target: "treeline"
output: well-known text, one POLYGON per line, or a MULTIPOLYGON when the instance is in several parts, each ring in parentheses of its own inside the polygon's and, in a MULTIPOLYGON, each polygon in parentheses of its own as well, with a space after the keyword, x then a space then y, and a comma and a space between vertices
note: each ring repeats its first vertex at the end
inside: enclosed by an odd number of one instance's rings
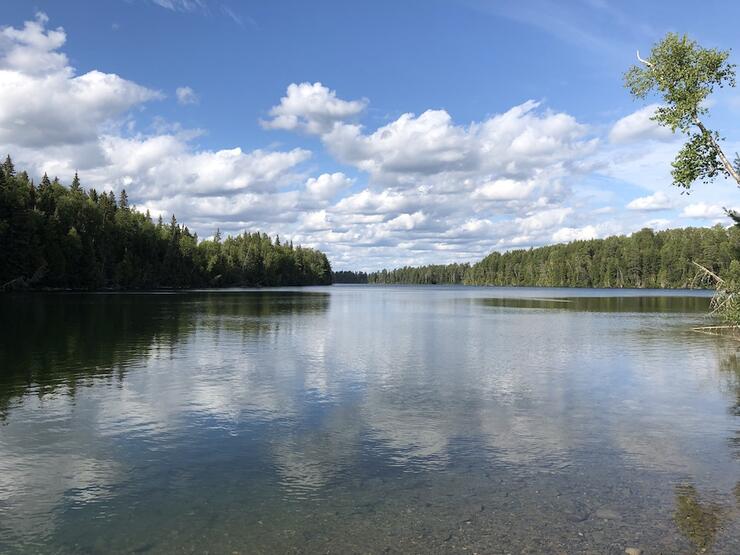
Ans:
POLYGON ((368 275, 368 282, 379 284, 452 284, 514 286, 635 288, 687 288, 704 286, 696 282, 697 269, 691 262, 699 263, 720 276, 727 276, 732 262, 740 259, 740 228, 717 225, 711 228, 692 228, 674 229, 656 232, 647 228, 628 236, 615 236, 604 239, 585 240, 536 248, 515 250, 504 253, 494 252, 475 264, 458 264, 409 267, 374 272, 368 275))
POLYGON ((368 284, 368 275, 366 272, 356 271, 346 271, 342 270, 333 272, 333 283, 344 284, 368 284))
POLYGON ((218 231, 213 240, 198 241, 197 235, 178 223, 174 215, 169 223, 153 222, 148 212, 143 214, 130 205, 124 189, 118 198, 111 192, 98 192, 94 189, 84 190, 76 174, 69 188, 45 175, 37 187, 26 172, 17 172, 9 155, 0 169, 0 289, 39 287, 83 289, 115 289, 184 288, 210 286, 261 286, 330 284, 332 277, 329 261, 322 252, 281 242, 262 233, 247 233, 223 239, 218 231))
POLYGON ((372 273, 368 275, 368 283, 381 284, 422 284, 426 285, 435 284, 465 284, 465 278, 471 267, 469 264, 449 264, 447 265, 431 265, 416 267, 409 266, 390 270, 384 270, 372 273))

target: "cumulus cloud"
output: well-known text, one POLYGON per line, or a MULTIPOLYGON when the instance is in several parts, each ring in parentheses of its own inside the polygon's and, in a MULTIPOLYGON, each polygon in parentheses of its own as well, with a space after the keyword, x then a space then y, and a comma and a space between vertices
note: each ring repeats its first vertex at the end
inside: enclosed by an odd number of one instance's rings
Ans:
POLYGON ((321 137, 328 148, 341 162, 351 164, 370 175, 372 183, 380 186, 409 187, 417 186, 422 179, 429 185, 439 188, 465 181, 471 185, 484 185, 494 179, 527 179, 542 172, 561 173, 574 169, 573 162, 587 153, 597 144, 594 140, 585 140, 587 128, 567 114, 538 111, 539 103, 528 101, 505 112, 478 123, 465 126, 456 125, 446 110, 427 110, 418 116, 408 113, 366 135, 361 125, 337 122, 321 137))
POLYGON ((287 94, 281 100, 279 105, 273 107, 269 113, 271 119, 262 122, 263 126, 270 129, 294 130, 300 129, 313 134, 327 133, 335 123, 357 115, 364 110, 367 102, 363 100, 347 101, 337 98, 336 92, 318 82, 312 84, 304 83, 288 85, 287 94))
POLYGON ((699 203, 691 204, 685 207, 680 215, 685 218, 700 219, 713 219, 720 218, 726 215, 722 206, 709 204, 700 201, 699 203))
POLYGON ((37 12, 34 20, 25 22, 23 28, 19 29, 7 26, 0 29, 0 68, 7 70, 17 71, 27 74, 41 74, 65 70, 67 65, 67 58, 65 54, 56 51, 66 42, 66 35, 62 27, 54 30, 46 29, 49 18, 44 12, 37 12))
POLYGON ((336 172, 332 174, 325 173, 316 178, 309 178, 306 184, 306 189, 309 194, 319 199, 326 200, 331 200, 339 193, 352 186, 354 180, 349 178, 341 172, 336 172))
POLYGON ((589 129, 569 115, 544 109, 539 102, 529 101, 479 122, 459 126, 446 110, 427 110, 418 115, 407 113, 371 132, 352 120, 365 107, 366 101, 343 100, 323 85, 291 84, 286 97, 270 111, 273 120, 263 123, 266 127, 298 130, 319 135, 327 150, 339 161, 352 166, 368 176, 368 187, 348 194, 326 209, 333 227, 324 234, 313 234, 320 244, 334 253, 350 247, 365 259, 376 256, 372 249, 388 245, 403 246, 406 252, 413 253, 415 263, 439 261, 440 251, 457 258, 476 258, 499 246, 538 244, 550 239, 553 230, 572 214, 572 209, 557 206, 571 193, 565 178, 577 179, 583 169, 581 161, 598 146, 598 141, 589 136, 589 129), (496 222, 500 219, 535 210, 532 215, 496 222))
MULTIPOLYGON (((296 192, 286 194, 278 189, 302 182, 306 178, 295 168, 310 157, 311 152, 300 148, 279 152, 258 149, 247 153, 238 147, 218 150, 196 150, 189 142, 197 133, 181 130, 178 125, 164 125, 155 117, 154 134, 136 133, 130 111, 163 96, 159 92, 112 74, 94 70, 78 75, 61 49, 67 40, 63 28, 47 29, 48 17, 39 14, 20 28, 5 27, 0 30, 0 147, 14 156, 18 165, 39 174, 45 171, 68 178, 78 169, 82 170, 83 184, 100 188, 127 189, 133 202, 155 214, 168 214, 181 207, 180 221, 206 221, 215 228, 221 218, 237 217, 242 222, 271 220, 269 213, 275 210, 300 210, 296 192)), ((195 101, 195 93, 188 86, 177 89, 179 103, 195 101)), ((332 187, 342 186, 338 175, 318 189, 324 194, 332 187)))
POLYGON ((192 88, 187 86, 185 86, 176 88, 176 95, 178 103, 182 105, 187 105, 196 104, 200 101, 199 97, 192 88))
POLYGON ((588 225, 580 228, 566 227, 560 229, 553 233, 552 238, 554 242, 568 242, 578 240, 584 240, 593 239, 598 237, 598 231, 596 227, 592 225, 588 225))
POLYGON ((658 218, 656 219, 648 220, 643 227, 648 227, 655 230, 660 230, 669 228, 672 224, 671 220, 664 218, 658 218))
POLYGON ((529 197, 533 191, 535 186, 534 182, 530 180, 524 182, 505 178, 490 181, 477 187, 473 193, 473 198, 477 199, 498 201, 519 200, 529 197))
POLYGON ((563 208, 555 208, 536 212, 530 216, 515 219, 520 231, 529 234, 544 230, 550 229, 557 225, 563 224, 568 217, 572 214, 573 209, 569 207, 563 208))
POLYGON ((654 211, 667 210, 673 208, 675 204, 671 198, 662 191, 659 191, 651 195, 637 198, 628 203, 626 207, 630 210, 645 211, 654 211))
POLYGON ((668 129, 657 124, 652 118, 659 105, 655 104, 651 104, 632 113, 622 118, 615 123, 611 129, 609 135, 609 140, 613 143, 626 143, 649 139, 665 141, 672 139, 673 133, 668 129))
POLYGON ((108 176, 118 182, 128 181, 130 188, 144 198, 160 198, 180 194, 204 196, 245 191, 260 192, 274 190, 285 178, 290 182, 289 172, 295 166, 309 158, 310 152, 300 148, 285 152, 258 151, 244 152, 239 148, 216 151, 193 151, 185 141, 173 135, 159 135, 151 137, 124 138, 113 136, 105 136, 100 139, 107 159, 113 166, 106 169, 108 176))
MULTIPOLYGON (((41 14, 21 27, 0 28, 0 152, 11 152, 19 167, 28 168, 36 177, 45 171, 68 181, 79 168, 84 186, 102 189, 127 189, 132 203, 156 216, 174 214, 203 237, 220 228, 225 234, 257 229, 327 251, 335 268, 374 269, 398 265, 477 260, 494 249, 507 249, 631 232, 645 225, 643 211, 674 207, 663 192, 632 200, 624 211, 624 201, 598 181, 605 178, 650 188, 667 181, 675 143, 655 143, 648 110, 631 115, 614 125, 605 144, 604 133, 532 99, 477 121, 460 123, 444 108, 405 114, 372 128, 360 119, 369 102, 365 99, 345 99, 321 83, 292 84, 262 123, 263 127, 315 135, 329 157, 313 157, 307 148, 245 150, 236 145, 208 150, 192 144, 198 132, 164 120, 147 111, 164 95, 146 86, 99 69, 78 73, 62 50, 67 36, 62 28, 50 28, 48 18, 41 14), (654 169, 666 167, 665 176, 654 169)), ((686 207, 683 217, 718 218, 719 198, 701 197, 708 202, 686 207)), ((198 100, 195 91, 185 85, 174 92, 180 105, 198 100)), ((199 6, 171 1, 163 7, 185 11, 199 6)))
POLYGON ((50 30, 45 28, 48 18, 43 14, 37 14, 36 19, 26 23, 22 29, 7 27, 0 29, 0 143, 22 147, 39 148, 95 142, 103 124, 121 116, 134 106, 162 97, 160 93, 117 76, 95 70, 79 75, 69 66, 66 55, 57 51, 67 40, 63 29, 50 30))

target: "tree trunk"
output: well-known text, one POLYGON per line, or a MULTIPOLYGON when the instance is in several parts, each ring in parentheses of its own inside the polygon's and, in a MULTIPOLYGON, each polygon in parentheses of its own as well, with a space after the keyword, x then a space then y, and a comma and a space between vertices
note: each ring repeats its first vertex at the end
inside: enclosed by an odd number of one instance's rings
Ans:
POLYGON ((728 174, 734 179, 740 188, 740 176, 728 159, 710 131, 709 131, 699 119, 695 119, 695 123, 702 133, 708 137, 712 144, 716 149, 723 165, 728 174))

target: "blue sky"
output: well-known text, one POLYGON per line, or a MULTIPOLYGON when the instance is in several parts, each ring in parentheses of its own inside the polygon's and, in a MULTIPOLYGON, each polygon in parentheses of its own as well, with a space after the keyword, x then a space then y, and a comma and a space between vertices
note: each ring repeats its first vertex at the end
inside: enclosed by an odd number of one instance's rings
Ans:
MULTIPOLYGON (((727 182, 697 186, 688 197, 670 185, 670 162, 681 140, 660 131, 649 120, 652 107, 631 100, 620 80, 639 48, 645 52, 668 31, 686 32, 705 46, 735 48, 738 40, 733 23, 740 15, 740 5, 708 2, 701 11, 688 2, 545 1, 239 2, 232 0, 107 0, 98 2, 5 0, 0 19, 0 146, 38 178, 45 171, 66 181, 78 169, 85 186, 126 191, 137 206, 168 218, 172 212, 202 236, 258 229, 326 250, 335 268, 369 270, 398 265, 475 260, 492 251, 635 231, 646 225, 658 228, 711 224, 721 220, 721 206, 737 206, 737 189, 727 182)), ((728 151, 740 147, 733 123, 740 114, 740 93, 726 89, 712 99, 712 122, 727 138, 728 151)))

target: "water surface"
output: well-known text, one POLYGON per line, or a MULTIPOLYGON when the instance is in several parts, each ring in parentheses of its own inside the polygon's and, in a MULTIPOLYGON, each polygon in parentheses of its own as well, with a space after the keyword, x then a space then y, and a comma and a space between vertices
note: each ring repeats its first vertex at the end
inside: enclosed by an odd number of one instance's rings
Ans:
POLYGON ((5 295, 0 305, 0 552, 168 553, 173 552, 353 552, 620 553, 632 545, 651 553, 740 553, 740 342, 691 331, 706 322, 707 295, 687 292, 429 287, 336 286, 288 290, 242 290, 155 294, 5 295))

